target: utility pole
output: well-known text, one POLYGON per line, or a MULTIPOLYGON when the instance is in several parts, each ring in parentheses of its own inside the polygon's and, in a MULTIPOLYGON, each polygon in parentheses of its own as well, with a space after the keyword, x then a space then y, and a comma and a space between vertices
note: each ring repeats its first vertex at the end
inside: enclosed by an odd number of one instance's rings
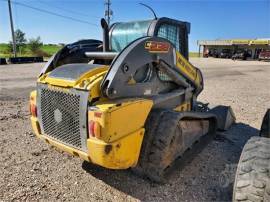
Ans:
POLYGON ((16 42, 14 30, 13 21, 12 15, 11 2, 12 1, 8 0, 9 13, 10 21, 11 31, 12 35, 13 47, 13 54, 15 58, 17 56, 16 51, 16 42))
POLYGON ((110 23, 111 17, 113 14, 113 12, 110 8, 111 4, 111 0, 105 0, 105 18, 107 22, 108 26, 110 26, 110 23))

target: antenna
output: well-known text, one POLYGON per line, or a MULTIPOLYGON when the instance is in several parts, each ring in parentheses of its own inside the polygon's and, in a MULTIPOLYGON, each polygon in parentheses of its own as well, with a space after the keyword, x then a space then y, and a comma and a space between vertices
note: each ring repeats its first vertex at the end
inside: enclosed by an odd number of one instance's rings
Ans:
POLYGON ((157 17, 154 10, 150 7, 150 6, 143 3, 138 3, 141 5, 149 9, 153 14, 155 19, 157 19, 157 17))
POLYGON ((105 8, 106 6, 105 10, 106 8, 105 12, 105 16, 108 26, 110 26, 110 23, 111 17, 113 14, 113 12, 110 7, 111 5, 111 0, 105 0, 105 8))

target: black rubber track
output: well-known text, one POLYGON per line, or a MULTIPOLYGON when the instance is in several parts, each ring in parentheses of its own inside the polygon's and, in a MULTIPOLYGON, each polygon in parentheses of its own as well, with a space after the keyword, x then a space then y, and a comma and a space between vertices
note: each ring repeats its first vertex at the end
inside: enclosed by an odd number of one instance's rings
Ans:
POLYGON ((165 183, 165 179, 164 177, 166 170, 171 164, 169 166, 168 162, 172 162, 179 156, 178 154, 170 155, 170 149, 172 144, 175 140, 175 136, 176 132, 179 128, 178 123, 183 117, 203 119, 209 119, 211 123, 210 131, 214 134, 216 129, 216 117, 211 114, 199 113, 195 113, 185 112, 181 113, 169 110, 156 110, 151 112, 146 124, 146 130, 139 159, 138 164, 135 168, 132 168, 133 171, 141 176, 146 177, 155 182, 160 183, 165 183))
POLYGON ((151 148, 154 137, 156 132, 156 128, 157 128, 161 118, 166 111, 164 110, 153 110, 150 114, 146 122, 145 127, 145 133, 139 158, 138 163, 136 167, 132 168, 132 171, 141 176, 142 177, 149 177, 147 173, 148 169, 149 170, 148 166, 149 164, 148 155, 151 148))

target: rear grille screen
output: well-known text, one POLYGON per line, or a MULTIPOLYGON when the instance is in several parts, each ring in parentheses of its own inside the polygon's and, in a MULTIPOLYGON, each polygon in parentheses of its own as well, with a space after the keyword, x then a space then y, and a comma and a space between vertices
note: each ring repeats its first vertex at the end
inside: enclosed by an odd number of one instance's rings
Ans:
POLYGON ((41 89, 41 113, 43 129, 45 134, 72 146, 80 149, 82 146, 80 132, 80 96, 74 94, 51 90, 49 89, 41 89))

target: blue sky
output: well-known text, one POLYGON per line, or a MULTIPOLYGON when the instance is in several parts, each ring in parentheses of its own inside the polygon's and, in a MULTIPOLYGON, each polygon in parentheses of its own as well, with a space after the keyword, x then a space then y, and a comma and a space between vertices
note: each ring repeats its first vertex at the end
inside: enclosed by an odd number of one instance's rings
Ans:
MULTIPOLYGON (((112 9, 114 13, 113 22, 146 19, 152 18, 151 13, 145 8, 138 4, 140 1, 149 5, 156 11, 158 17, 168 17, 190 22, 191 23, 190 46, 190 51, 197 51, 197 40, 204 39, 219 39, 242 38, 270 38, 270 0, 215 0, 185 0, 139 0, 112 0, 112 9)), ((94 38, 101 39, 102 35, 102 31, 100 27, 76 22, 36 11, 19 5, 12 4, 15 27, 23 30, 28 38, 40 36, 44 43, 68 43, 87 38, 94 38)), ((104 0, 14 0, 31 6, 44 9, 64 15, 90 22, 99 25, 99 18, 103 16, 104 10, 104 0)), ((4 0, 0 0, 0 43, 6 42, 11 39, 7 2, 4 0)))

